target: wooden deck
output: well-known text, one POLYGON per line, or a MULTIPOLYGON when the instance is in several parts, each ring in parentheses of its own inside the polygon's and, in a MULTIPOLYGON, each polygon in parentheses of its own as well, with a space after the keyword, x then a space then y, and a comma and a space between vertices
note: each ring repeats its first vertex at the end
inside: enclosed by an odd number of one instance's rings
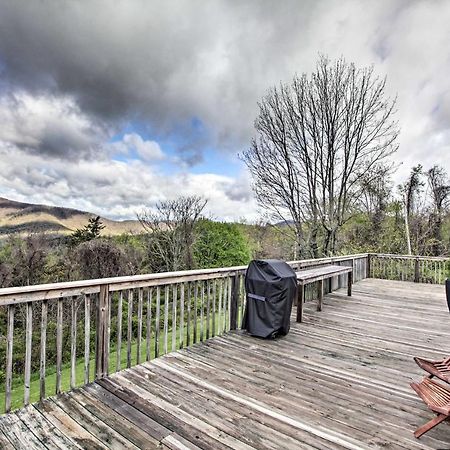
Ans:
POLYGON ((442 286, 367 279, 354 285, 353 296, 348 298, 344 289, 325 296, 323 312, 316 312, 312 304, 307 305, 303 324, 293 323, 288 337, 272 341, 265 341, 237 333, 232 333, 121 372, 97 382, 0 418, 0 444, 5 448, 116 448, 299 449, 316 448, 325 449, 398 448, 403 449, 450 448, 450 427, 444 423, 419 440, 413 438, 413 429, 433 417, 409 386, 409 381, 420 377, 421 373, 411 356, 439 357, 450 354, 450 320, 442 286))

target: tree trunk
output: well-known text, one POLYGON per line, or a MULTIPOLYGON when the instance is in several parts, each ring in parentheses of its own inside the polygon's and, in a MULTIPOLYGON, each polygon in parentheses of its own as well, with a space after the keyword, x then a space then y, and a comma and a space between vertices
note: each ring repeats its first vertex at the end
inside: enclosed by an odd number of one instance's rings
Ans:
POLYGON ((412 254, 411 244, 410 233, 409 224, 409 220, 407 208, 407 202, 406 195, 405 193, 404 206, 404 213, 405 227, 405 231, 407 243, 407 254, 410 255, 412 254))

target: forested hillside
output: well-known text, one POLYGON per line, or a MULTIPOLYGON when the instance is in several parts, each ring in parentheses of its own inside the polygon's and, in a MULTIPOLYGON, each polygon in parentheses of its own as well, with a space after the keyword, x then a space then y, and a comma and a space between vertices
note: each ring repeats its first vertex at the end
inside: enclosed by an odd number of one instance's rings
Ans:
MULTIPOLYGON (((92 215, 91 213, 70 208, 37 204, 19 202, 0 197, 0 237, 10 234, 18 233, 25 234, 42 232, 64 234, 70 234, 76 229, 83 226, 92 215)), ((103 218, 102 220, 105 226, 105 234, 115 235, 128 232, 140 232, 140 226, 137 220, 116 221, 103 218)))

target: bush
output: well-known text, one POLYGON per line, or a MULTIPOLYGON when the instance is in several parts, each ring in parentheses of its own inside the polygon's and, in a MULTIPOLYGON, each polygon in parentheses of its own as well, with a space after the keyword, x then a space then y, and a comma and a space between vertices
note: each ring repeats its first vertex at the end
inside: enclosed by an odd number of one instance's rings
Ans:
POLYGON ((196 240, 194 246, 194 256, 197 268, 204 268, 223 267, 248 264, 251 258, 251 254, 249 246, 239 226, 233 223, 225 223, 215 222, 208 220, 202 220, 197 223, 195 231, 196 235, 196 240))

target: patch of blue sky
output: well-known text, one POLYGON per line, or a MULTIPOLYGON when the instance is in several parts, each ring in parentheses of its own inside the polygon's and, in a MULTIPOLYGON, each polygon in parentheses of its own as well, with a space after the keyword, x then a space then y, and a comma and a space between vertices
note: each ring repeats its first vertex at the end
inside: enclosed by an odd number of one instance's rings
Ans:
MULTIPOLYGON (((127 124, 121 131, 110 139, 110 143, 119 142, 123 140, 124 135, 134 133, 138 134, 144 140, 152 140, 159 144, 165 156, 163 160, 151 163, 156 164, 161 173, 169 175, 181 171, 196 174, 210 173, 227 176, 236 176, 242 168, 242 164, 235 153, 210 147, 209 132, 202 121, 194 116, 190 121, 174 126, 171 132, 163 135, 156 133, 149 125, 135 122, 127 124), (190 164, 193 159, 196 163, 190 164)), ((135 149, 130 148, 128 154, 117 153, 112 155, 112 160, 126 162, 140 158, 135 149)))

